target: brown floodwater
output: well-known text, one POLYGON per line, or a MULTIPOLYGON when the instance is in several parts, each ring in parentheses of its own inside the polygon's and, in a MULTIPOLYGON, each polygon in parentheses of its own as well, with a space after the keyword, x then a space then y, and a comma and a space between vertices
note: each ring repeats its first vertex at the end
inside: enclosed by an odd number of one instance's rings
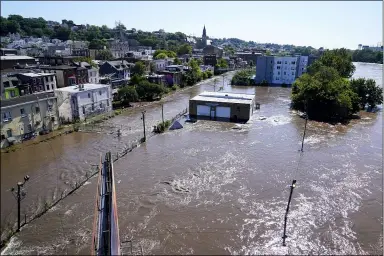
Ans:
MULTIPOLYGON (((261 107, 247 124, 241 125, 241 130, 233 123, 202 121, 193 124, 181 122, 185 128, 155 136, 115 163, 115 172, 121 241, 133 239, 134 249, 142 247, 146 254, 382 254, 382 200, 382 113, 361 113, 361 119, 352 121, 347 125, 333 125, 309 121, 303 153, 299 152, 305 122, 289 109, 291 89, 274 87, 244 87, 225 85, 224 91, 255 93, 261 107), (292 179, 298 180, 293 194, 287 227, 287 247, 282 247, 283 221, 292 179)), ((142 135, 141 108, 130 110, 95 127, 92 132, 79 132, 58 137, 50 141, 27 147, 19 151, 1 155, 1 203, 2 227, 16 216, 16 201, 8 190, 27 174, 32 177, 26 186, 27 197, 22 201, 22 212, 31 215, 83 177, 98 161, 100 153, 120 151, 142 135), (118 138, 115 131, 122 128, 122 136, 118 138)), ((40 218, 27 225, 11 241, 2 254, 89 254, 90 250, 96 181, 93 177, 87 183, 40 218)), ((204 82, 167 98, 164 102, 165 119, 170 119, 188 106, 188 100, 200 92, 213 89, 212 82, 204 82)), ((355 75, 374 79, 382 86, 382 65, 356 63, 357 69, 355 75)), ((161 104, 157 103, 145 108, 147 130, 161 120, 161 104)), ((128 253, 128 248, 123 246, 123 252, 128 253)))

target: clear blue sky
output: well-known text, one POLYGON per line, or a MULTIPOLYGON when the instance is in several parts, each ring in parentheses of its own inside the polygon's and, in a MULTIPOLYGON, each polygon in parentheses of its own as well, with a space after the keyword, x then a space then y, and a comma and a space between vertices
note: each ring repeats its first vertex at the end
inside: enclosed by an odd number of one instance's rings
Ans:
POLYGON ((17 14, 27 17, 42 17, 47 20, 61 21, 63 19, 72 20, 77 24, 106 25, 112 28, 119 19, 127 28, 134 28, 146 31, 154 31, 160 29, 170 32, 180 32, 201 36, 202 30, 205 23, 208 36, 227 38, 232 37, 264 43, 294 44, 295 45, 332 48, 346 47, 352 49, 356 49, 359 43, 373 45, 382 42, 382 1, 345 1, 341 2, 329 1, 264 2, 252 1, 243 2, 237 1, 229 2, 181 1, 177 2, 123 1, 114 2, 110 1, 56 1, 52 2, 44 1, 1 1, 1 16, 6 17, 10 14, 17 14))

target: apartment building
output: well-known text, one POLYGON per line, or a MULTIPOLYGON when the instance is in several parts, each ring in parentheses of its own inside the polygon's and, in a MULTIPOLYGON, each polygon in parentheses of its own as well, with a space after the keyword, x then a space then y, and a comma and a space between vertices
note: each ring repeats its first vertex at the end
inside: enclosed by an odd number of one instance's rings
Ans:
POLYGON ((299 77, 307 71, 308 61, 308 56, 287 57, 287 56, 282 57, 272 56, 259 56, 257 60, 256 71, 256 75, 255 82, 260 83, 265 80, 270 84, 285 84, 289 85, 293 83, 297 77, 299 77))
POLYGON ((55 90, 60 118, 64 122, 72 122, 76 120, 80 120, 82 121, 86 118, 91 116, 108 112, 112 110, 112 94, 111 85, 99 84, 88 84, 70 86, 62 88, 55 90))
POLYGON ((27 95, 15 98, 4 100, 2 100, 1 109, 1 140, 8 140, 8 142, 17 142, 21 140, 25 134, 42 131, 42 130, 51 131, 57 129, 59 125, 56 97, 53 92, 45 92, 43 93, 27 95))

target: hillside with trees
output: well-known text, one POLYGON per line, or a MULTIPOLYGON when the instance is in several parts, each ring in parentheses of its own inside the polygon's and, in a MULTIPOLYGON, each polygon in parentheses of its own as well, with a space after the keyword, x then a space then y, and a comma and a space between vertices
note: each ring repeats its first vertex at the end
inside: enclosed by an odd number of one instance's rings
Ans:
POLYGON ((146 46, 150 46, 155 49, 166 49, 174 52, 180 55, 191 52, 192 48, 187 43, 185 34, 181 32, 169 33, 162 30, 153 32, 146 32, 133 28, 128 30, 123 24, 119 24, 114 28, 110 28, 106 25, 98 26, 86 24, 87 25, 77 25, 71 20, 62 20, 60 24, 59 22, 47 21, 42 17, 36 18, 25 18, 20 15, 9 15, 8 18, 0 17, 1 32, 0 33, 1 36, 6 36, 10 33, 18 33, 22 36, 47 37, 51 39, 59 39, 63 41, 69 40, 88 41, 90 49, 101 49, 108 46, 107 40, 121 34, 128 40, 136 41, 138 45, 146 46))
POLYGON ((355 70, 351 56, 346 49, 338 49, 325 51, 323 55, 308 68, 308 73, 303 75, 295 81, 292 87, 292 108, 301 111, 306 112, 309 119, 331 122, 339 122, 348 120, 354 114, 361 110, 368 108, 368 110, 374 109, 375 107, 383 102, 382 88, 376 85, 375 81, 371 79, 356 79, 349 80, 355 70))

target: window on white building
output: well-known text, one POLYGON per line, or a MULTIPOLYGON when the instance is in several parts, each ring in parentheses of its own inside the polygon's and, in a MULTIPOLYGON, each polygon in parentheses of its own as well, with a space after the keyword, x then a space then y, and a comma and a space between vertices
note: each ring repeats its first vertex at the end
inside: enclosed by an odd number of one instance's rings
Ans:
POLYGON ((102 91, 100 89, 99 94, 100 95, 102 95, 102 91))
POLYGON ((86 107, 82 106, 82 112, 84 116, 85 114, 85 108, 86 107))
POLYGON ((277 69, 280 69, 282 67, 278 66, 277 65, 277 69))
POLYGON ((291 64, 296 64, 296 62, 294 61, 292 61, 291 64))
POLYGON ((94 111, 95 107, 93 103, 92 106, 92 111, 94 111))
POLYGON ((50 86, 51 85, 47 84, 47 90, 50 90, 50 86))
POLYGON ((39 107, 35 107, 35 111, 37 115, 40 111, 40 108, 39 107))
POLYGON ((109 108, 109 101, 107 101, 107 105, 109 108))
POLYGON ((88 94, 88 98, 91 98, 91 94, 89 92, 88 94))
POLYGON ((286 72, 284 72, 284 75, 286 75, 286 72))
POLYGON ((103 108, 103 106, 101 102, 100 104, 100 108, 103 108))
POLYGON ((278 72, 278 75, 280 75, 280 72, 278 72))
POLYGON ((287 61, 285 61, 285 64, 287 64, 287 61))
POLYGON ((7 135, 8 139, 10 137, 12 137, 12 129, 8 129, 7 131, 7 135))
POLYGON ((292 75, 294 75, 294 72, 292 72, 292 75))
POLYGON ((51 76, 50 79, 51 82, 53 82, 53 76, 51 76))
POLYGON ((24 107, 23 109, 22 107, 20 110, 21 117, 25 117, 26 116, 25 111, 24 107))
POLYGON ((48 81, 48 77, 46 75, 45 80, 47 83, 48 81))

